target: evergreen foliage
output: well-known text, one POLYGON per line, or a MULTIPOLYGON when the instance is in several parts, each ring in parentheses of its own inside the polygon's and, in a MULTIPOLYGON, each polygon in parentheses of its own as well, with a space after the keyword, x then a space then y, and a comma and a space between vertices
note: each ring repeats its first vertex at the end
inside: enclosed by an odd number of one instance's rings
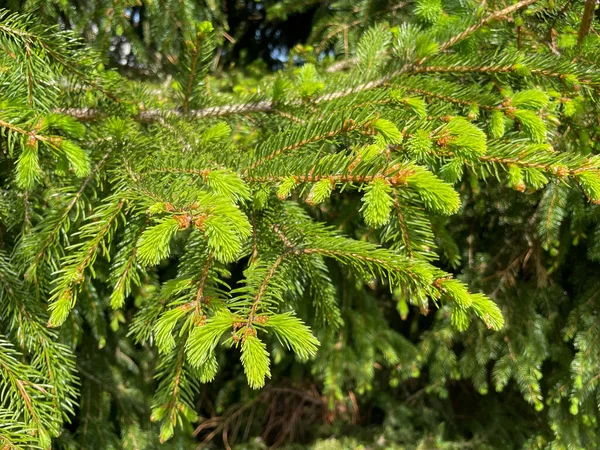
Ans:
POLYGON ((1 448, 157 448, 187 448, 195 438, 208 441, 221 434, 225 445, 261 433, 264 442, 278 445, 297 436, 291 427, 315 424, 319 416, 332 426, 359 422, 361 406, 383 411, 383 437, 403 443, 471 439, 482 448, 585 449, 600 447, 600 321, 598 316, 600 243, 600 160, 597 147, 600 43, 587 4, 565 0, 477 1, 456 0, 297 2, 259 2, 269 22, 312 9, 315 17, 308 41, 291 49, 282 71, 268 72, 258 63, 223 67, 220 58, 232 53, 226 13, 212 2, 79 3, 30 0, 0 13, 0 437, 1 448), (253 416, 268 411, 268 424, 262 429, 253 416), (466 424, 459 419, 465 408, 473 420, 466 424), (284 423, 274 421, 282 404, 284 423))

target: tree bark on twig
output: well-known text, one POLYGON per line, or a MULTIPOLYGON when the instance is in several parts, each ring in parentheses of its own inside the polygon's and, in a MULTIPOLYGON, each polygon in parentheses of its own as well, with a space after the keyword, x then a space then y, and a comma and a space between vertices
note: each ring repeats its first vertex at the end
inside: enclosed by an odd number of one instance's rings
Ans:
POLYGON ((581 46, 585 38, 588 34, 590 30, 594 15, 595 8, 598 0, 586 0, 584 9, 584 13, 582 19, 578 35, 578 45, 581 46))

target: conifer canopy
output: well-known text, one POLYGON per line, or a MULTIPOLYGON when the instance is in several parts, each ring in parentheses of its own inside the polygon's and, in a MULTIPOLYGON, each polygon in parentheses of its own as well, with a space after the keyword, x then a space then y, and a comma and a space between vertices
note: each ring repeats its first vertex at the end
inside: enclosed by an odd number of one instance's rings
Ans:
POLYGON ((237 441, 272 446, 348 433, 354 449, 374 429, 383 436, 372 448, 600 449, 600 163, 599 148, 600 39, 594 20, 596 2, 563 0, 251 1, 76 2, 27 0, 5 3, 0 18, 0 449, 113 449, 192 448, 199 443, 229 448, 237 441), (351 422, 364 424, 364 433, 338 431, 351 422), (292 27, 310 23, 303 37, 292 27), (269 54, 269 63, 252 57, 269 54))

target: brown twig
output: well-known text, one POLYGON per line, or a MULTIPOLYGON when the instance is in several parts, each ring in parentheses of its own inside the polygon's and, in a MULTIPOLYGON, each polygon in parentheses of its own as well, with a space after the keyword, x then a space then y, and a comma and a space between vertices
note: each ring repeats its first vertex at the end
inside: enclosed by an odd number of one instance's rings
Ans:
POLYGON ((578 34, 578 45, 581 46, 585 38, 589 33, 593 19, 594 15, 594 11, 596 7, 597 0, 586 0, 584 8, 584 12, 578 34))

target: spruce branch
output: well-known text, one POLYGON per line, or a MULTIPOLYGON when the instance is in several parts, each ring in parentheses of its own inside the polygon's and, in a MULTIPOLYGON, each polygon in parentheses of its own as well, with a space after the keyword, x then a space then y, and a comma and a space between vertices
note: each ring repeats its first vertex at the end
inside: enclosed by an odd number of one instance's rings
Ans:
MULTIPOLYGON (((333 30, 325 35, 315 47, 315 53, 320 54, 330 42, 332 38, 341 33, 345 33, 353 27, 364 24, 365 19, 357 19, 348 24, 339 25, 333 30)), ((404 1, 376 11, 367 18, 372 19, 378 16, 394 12, 403 8, 411 2, 404 1)), ((348 61, 341 61, 334 64, 328 68, 328 71, 332 72, 340 70, 348 66, 348 61)), ((333 26, 338 24, 327 24, 324 26, 333 26)))
POLYGON ((131 242, 124 240, 124 244, 121 250, 117 256, 111 272, 111 278, 116 279, 111 296, 111 308, 118 309, 122 307, 127 296, 130 292, 132 283, 139 284, 140 280, 136 273, 136 258, 141 237, 150 221, 150 217, 147 215, 140 227, 132 237, 131 242), (123 261, 120 257, 125 258, 123 261))
POLYGON ((192 52, 192 60, 189 77, 184 98, 183 111, 187 113, 189 108, 189 102, 192 91, 193 84, 196 70, 196 66, 198 63, 199 49, 201 38, 199 34, 192 52))
MULTIPOLYGON (((536 2, 537 0, 521 0, 521 1, 500 10, 494 12, 486 16, 476 23, 470 26, 461 32, 453 36, 450 39, 438 45, 437 52, 441 53, 457 43, 465 39, 476 31, 494 21, 504 19, 513 13, 536 2)), ((354 59, 342 61, 333 65, 328 68, 329 73, 341 70, 353 65, 359 60, 355 58, 354 59)), ((428 56, 425 56, 416 62, 416 66, 423 64, 426 60, 428 56)), ((406 65, 401 71, 405 70, 410 66, 406 65)))
POLYGON ((377 180, 384 180, 391 185, 407 185, 407 177, 414 173, 410 168, 405 168, 393 167, 380 174, 370 175, 350 174, 312 175, 308 174, 304 175, 268 176, 255 176, 249 175, 244 177, 247 181, 257 183, 263 183, 278 184, 291 178, 297 183, 315 183, 324 180, 330 181, 334 183, 370 183, 377 180))
MULTIPOLYGON (((302 386, 319 385, 318 418, 347 410, 355 421, 361 401, 387 392, 374 381, 388 377, 392 387, 413 378, 425 388, 405 402, 408 414, 418 396, 455 396, 459 383, 471 383, 479 395, 515 383, 515 392, 539 410, 546 396, 547 411, 537 413, 533 432, 525 422, 501 444, 579 448, 597 448, 595 396, 600 395, 596 265, 600 258, 600 159, 597 155, 598 52, 592 45, 576 45, 580 19, 567 11, 571 1, 552 9, 537 6, 511 23, 499 23, 535 0, 497 2, 498 11, 464 1, 420 0, 400 15, 381 13, 401 10, 403 3, 362 1, 323 5, 310 38, 344 56, 343 68, 300 44, 282 70, 266 75, 260 65, 245 66, 235 55, 246 43, 236 37, 236 52, 223 46, 214 60, 211 26, 193 20, 209 16, 222 36, 228 13, 187 2, 166 5, 177 17, 175 34, 164 21, 164 11, 155 5, 111 10, 97 37, 103 60, 118 61, 122 77, 107 71, 73 34, 38 26, 49 18, 0 13, 0 84, 3 88, 0 146, 6 160, 0 167, 0 382, 0 446, 24 448, 57 444, 69 446, 152 447, 159 440, 172 449, 186 443, 186 431, 213 404, 225 411, 231 398, 260 398, 202 423, 197 429, 211 437, 220 429, 232 442, 243 418, 250 433, 262 425, 250 418, 264 408, 277 418, 266 420, 265 441, 279 443, 272 426, 294 427, 305 408, 274 403, 272 397, 248 393, 268 382, 279 383, 294 370, 302 386), (233 361, 242 365, 245 376, 216 377, 224 361, 228 375, 233 361), (165 80, 163 84, 136 77, 145 71, 165 80), (299 363, 314 358, 309 370, 296 371, 299 363), (424 322, 411 312, 428 313, 436 309, 424 322), (148 415, 161 431, 154 438, 148 415), (107 101, 100 88, 122 101, 107 101), (388 314, 395 306, 399 320, 388 314)), ((60 15, 74 30, 105 13, 101 6, 76 18, 68 7, 60 15)), ((298 6, 284 0, 283 13, 298 6)))
POLYGON ((182 75, 182 85, 185 86, 183 96, 183 112, 188 113, 190 102, 197 92, 202 83, 198 78, 204 77, 208 72, 209 65, 213 55, 214 47, 214 36, 212 24, 209 22, 203 22, 195 25, 194 30, 194 35, 189 38, 186 42, 186 48, 184 51, 183 60, 185 71, 182 75))
POLYGON ((26 272, 26 278, 36 281, 36 272, 39 265, 45 257, 48 250, 55 243, 56 238, 68 217, 70 213, 82 196, 87 187, 98 174, 110 155, 111 151, 109 149, 95 165, 71 200, 66 206, 55 223, 48 232, 44 232, 47 236, 39 248, 37 253, 31 262, 26 272))
POLYGON ((488 24, 494 21, 504 19, 513 13, 534 3, 539 0, 522 0, 518 2, 488 15, 475 24, 472 25, 443 43, 439 47, 439 53, 454 45, 488 24))
MULTIPOLYGON (((342 134, 347 134, 353 131, 363 129, 368 129, 371 123, 370 121, 362 118, 352 119, 341 119, 334 122, 333 126, 329 126, 330 130, 320 134, 318 133, 307 138, 303 136, 304 126, 298 130, 302 132, 291 138, 285 139, 290 143, 285 146, 273 149, 271 142, 267 141, 261 150, 265 155, 260 157, 249 166, 246 172, 250 172, 269 161, 285 153, 291 152, 307 145, 332 138, 342 134)), ((278 135, 271 140, 275 143, 278 141, 278 135)))
POLYGON ((281 264, 288 253, 283 253, 277 257, 268 270, 253 300, 248 316, 246 328, 246 337, 251 329, 252 324, 257 319, 256 314, 257 310, 261 303, 264 294, 266 290, 269 283, 275 274, 278 268, 281 264))
POLYGON ((0 36, 7 37, 14 41, 21 43, 25 50, 26 60, 27 83, 29 96, 29 103, 30 107, 34 105, 33 96, 33 91, 37 73, 31 63, 34 55, 32 46, 36 46, 45 53, 64 70, 73 74, 83 82, 117 103, 121 100, 110 90, 101 85, 97 80, 89 76, 80 68, 83 60, 95 59, 95 55, 85 49, 82 42, 69 33, 59 31, 57 26, 47 30, 38 25, 32 25, 32 16, 22 16, 18 14, 11 14, 6 10, 0 10, 0 36))
POLYGON ((581 46, 585 38, 589 33, 594 16, 594 12, 596 8, 597 4, 597 0, 586 0, 583 15, 578 33, 578 45, 581 46))
POLYGON ((45 446, 49 446, 51 436, 59 434, 57 424, 53 422, 51 405, 47 402, 49 395, 47 390, 49 386, 39 383, 40 376, 34 369, 21 363, 17 359, 17 354, 9 343, 4 338, 0 336, 0 378, 3 382, 3 392, 2 405, 18 413, 15 417, 15 421, 22 421, 30 425, 33 430, 36 439, 45 446))
POLYGON ((59 271, 59 275, 52 293, 50 307, 51 315, 48 323, 48 327, 56 327, 63 324, 76 303, 78 286, 84 282, 85 278, 84 271, 94 264, 100 248, 107 252, 106 242, 114 232, 117 220, 126 202, 125 198, 116 197, 108 200, 79 232, 80 238, 89 238, 89 241, 83 241, 71 247, 77 251, 63 259, 63 268, 59 271))
POLYGON ((396 188, 392 189, 393 195, 393 203, 395 212, 398 220, 398 224, 401 230, 402 236, 402 241, 406 249, 407 255, 411 260, 414 256, 411 240, 409 235, 407 226, 398 197, 398 192, 396 188))

